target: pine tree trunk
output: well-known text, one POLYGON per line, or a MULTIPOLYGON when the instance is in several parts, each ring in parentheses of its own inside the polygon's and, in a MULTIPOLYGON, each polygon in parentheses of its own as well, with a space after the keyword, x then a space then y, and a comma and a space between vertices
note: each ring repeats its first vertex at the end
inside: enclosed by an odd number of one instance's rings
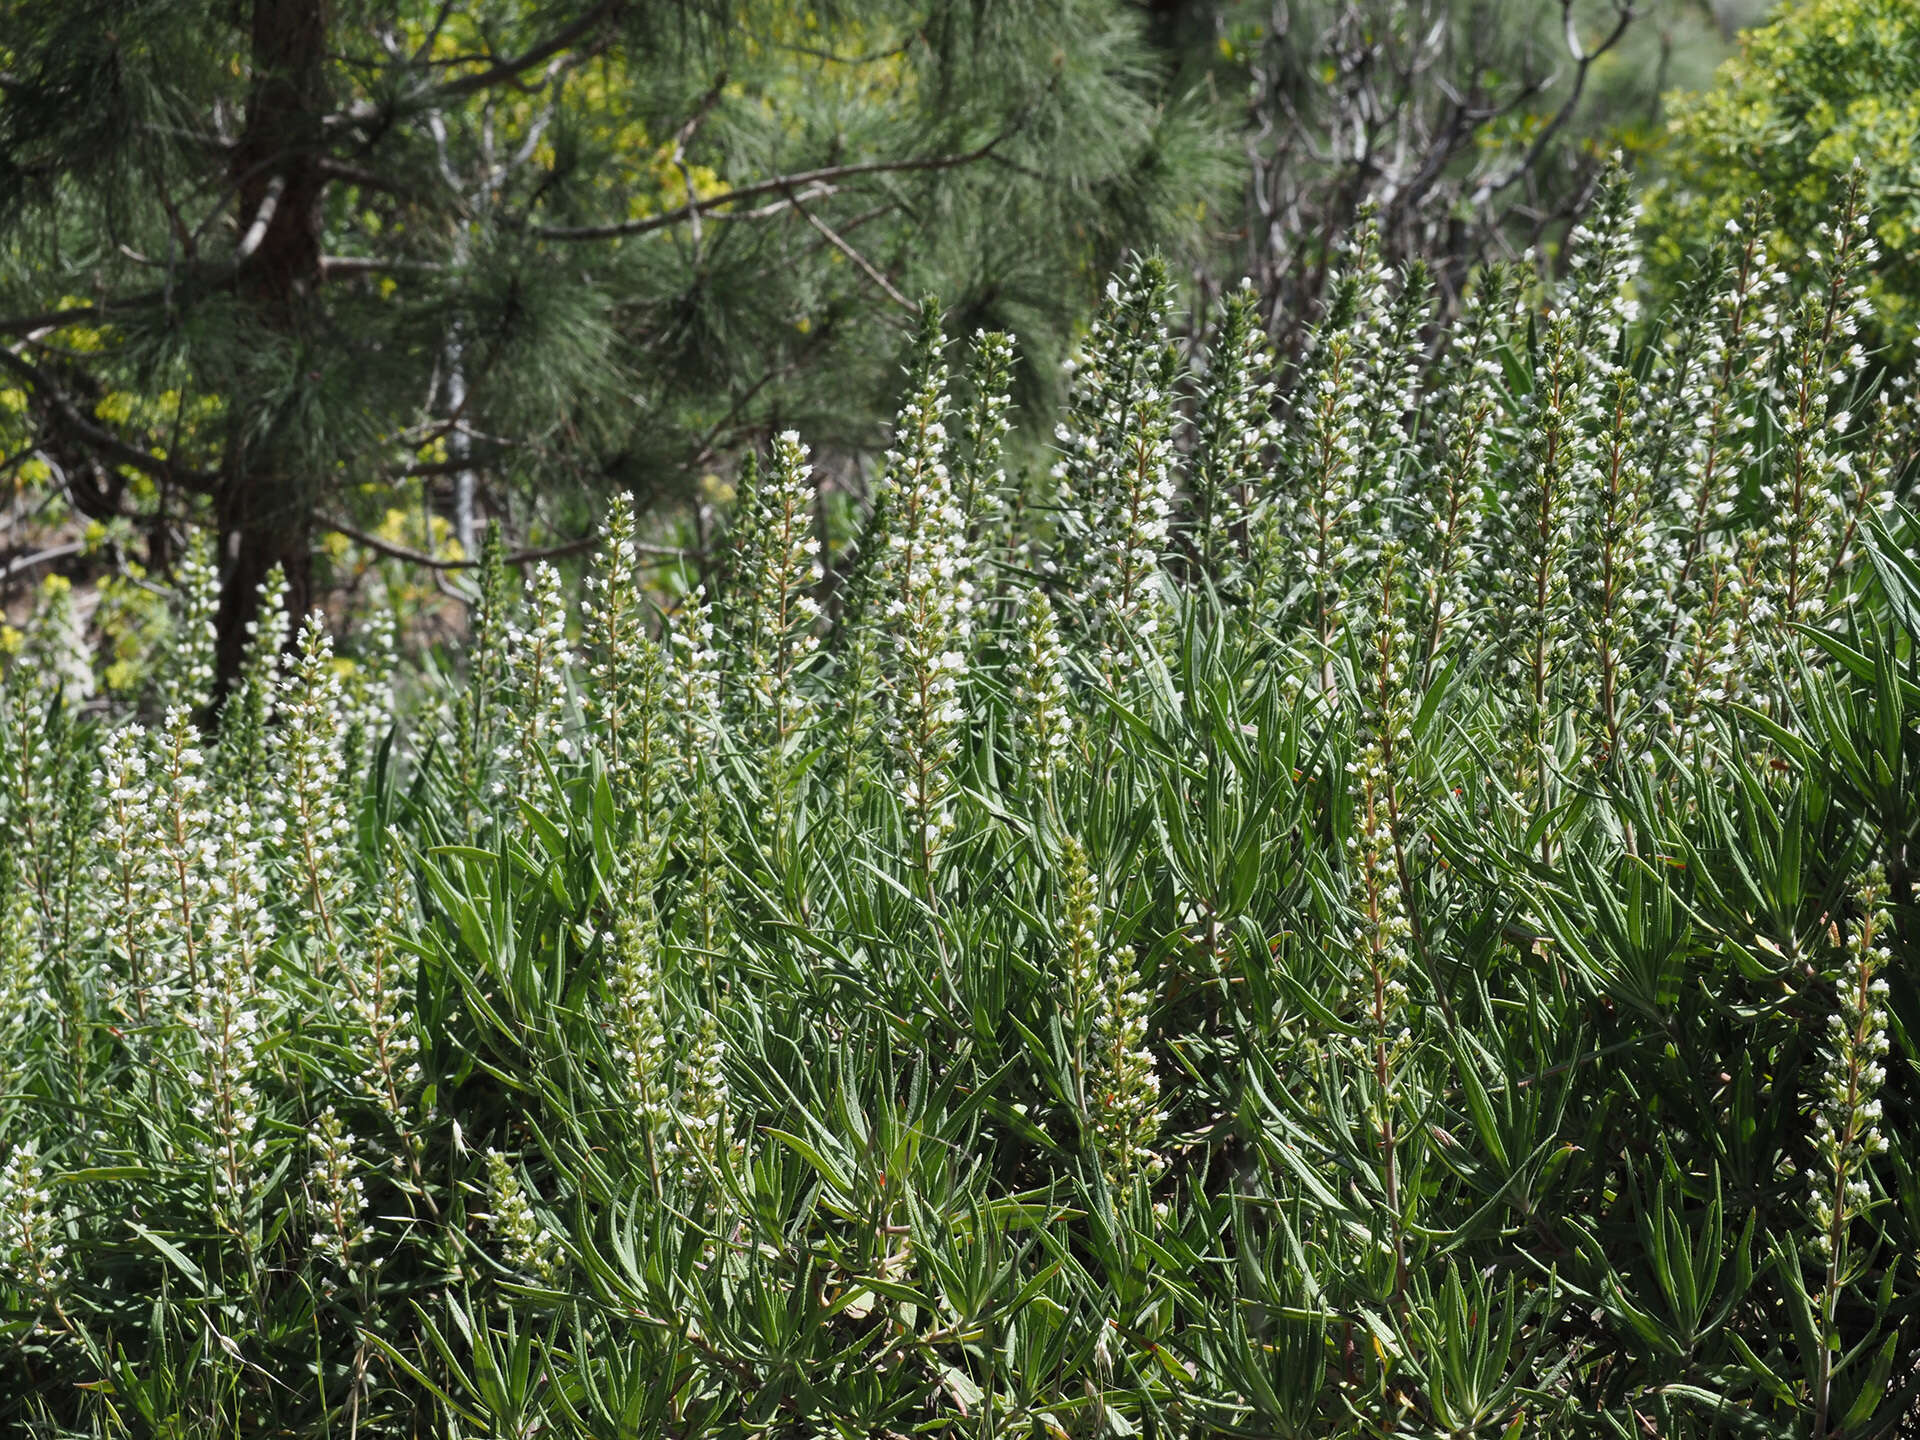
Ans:
MULTIPOLYGON (((264 327, 295 341, 307 323, 321 279, 322 121, 327 111, 325 48, 328 20, 325 0, 254 0, 251 13, 252 84, 243 133, 233 155, 232 175, 238 197, 237 289, 264 327)), ((311 465, 271 424, 263 429, 239 396, 242 413, 236 414, 215 506, 221 530, 224 582, 217 620, 219 685, 223 693, 238 673, 259 584, 277 563, 285 568, 294 614, 304 614, 312 599, 311 538, 318 477, 307 472, 311 465)))

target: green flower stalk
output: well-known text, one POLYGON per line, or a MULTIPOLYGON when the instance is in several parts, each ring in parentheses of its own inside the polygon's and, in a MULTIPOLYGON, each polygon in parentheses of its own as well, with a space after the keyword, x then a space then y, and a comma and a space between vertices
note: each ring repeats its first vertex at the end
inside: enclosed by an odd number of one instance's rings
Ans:
POLYGON ((941 346, 937 307, 929 303, 924 311, 914 387, 896 421, 878 501, 888 519, 882 568, 884 654, 893 742, 894 787, 914 842, 914 858, 925 897, 933 898, 936 855, 954 823, 951 805, 962 720, 961 688, 967 673, 973 596, 967 515, 956 493, 948 462, 946 367, 937 360, 941 346))
POLYGON ((1062 959, 1078 1107, 1083 1133, 1111 1187, 1122 1190, 1137 1178, 1150 1179, 1165 1167, 1165 1158, 1155 1150, 1164 1116, 1160 1112, 1160 1078, 1148 1042, 1154 997, 1141 979, 1132 946, 1111 946, 1103 935, 1098 879, 1080 842, 1069 836, 1062 845, 1064 945, 1062 959))
POLYGON ((514 747, 495 752, 502 774, 496 781, 496 794, 501 794, 507 769, 537 769, 536 755, 546 754, 558 760, 575 759, 575 749, 569 726, 568 703, 573 656, 567 633, 568 609, 559 573, 549 562, 536 563, 529 581, 526 606, 530 619, 526 626, 510 625, 506 638, 506 669, 518 727, 514 747))
POLYGON ((1090 634, 1098 639, 1101 671, 1114 686, 1130 671, 1135 648, 1156 649, 1169 615, 1162 562, 1177 498, 1173 476, 1176 355, 1167 332, 1171 288, 1164 264, 1154 259, 1136 264, 1123 280, 1109 283, 1107 299, 1071 369, 1073 396, 1070 418, 1055 431, 1061 458, 1053 468, 1063 535, 1053 563, 1059 584, 1090 634))
POLYGON ((37 1138, 27 1137, 16 1142, 0 1170, 0 1279, 20 1290, 36 1308, 51 1306, 74 1277, 37 1138))
POLYGON ((1874 1157, 1886 1149, 1880 1093, 1886 1081, 1885 1061, 1890 1047, 1886 1003, 1890 988, 1882 973, 1890 965, 1888 889, 1884 873, 1876 866, 1863 875, 1854 896, 1857 915, 1834 980, 1839 1005, 1828 1018, 1829 1051, 1821 1088, 1813 1103, 1814 1142, 1821 1164, 1809 1175, 1810 1211, 1816 1252, 1825 1264, 1819 1296, 1820 1346, 1817 1354, 1812 1435, 1826 1436, 1832 1361, 1839 1339, 1834 1330, 1836 1310, 1844 1290, 1859 1277, 1849 1249, 1853 1223, 1872 1202, 1871 1168, 1874 1157))
POLYGON ((215 618, 219 601, 219 580, 211 541, 204 530, 194 530, 178 565, 178 603, 158 673, 157 702, 162 710, 179 707, 197 716, 211 706, 216 672, 216 641, 215 618))
POLYGON ((818 540, 813 533, 816 496, 808 454, 795 431, 787 431, 775 438, 771 466, 747 497, 737 591, 728 622, 729 649, 736 662, 733 707, 740 715, 739 743, 760 762, 762 773, 761 818, 777 849, 784 844, 797 796, 800 743, 815 724, 817 704, 805 680, 818 655, 820 608, 815 592, 821 577, 818 540))
POLYGON ((541 1284, 551 1286, 559 1279, 562 1258, 550 1233, 536 1215, 520 1176, 501 1152, 489 1148, 485 1156, 490 1228, 509 1267, 541 1284))
POLYGON ((367 1222, 365 1189, 354 1149, 354 1137, 345 1130, 332 1105, 326 1106, 308 1129, 308 1142, 313 1157, 307 1179, 308 1215, 314 1253, 332 1267, 351 1277, 359 1266, 359 1252, 374 1237, 371 1225, 367 1222))
POLYGON ((352 896, 346 851, 352 833, 347 801, 346 720, 342 686, 324 616, 316 611, 302 624, 295 656, 281 682, 280 725, 271 737, 276 814, 271 835, 279 866, 292 880, 301 930, 297 942, 315 974, 341 963, 346 942, 342 915, 352 896))
POLYGON ((268 738, 280 691, 281 667, 291 629, 291 618, 286 607, 288 588, 283 569, 276 565, 259 587, 257 610, 245 629, 247 636, 238 680, 223 709, 217 742, 216 767, 223 782, 237 786, 250 800, 259 800, 268 779, 268 738))
POLYGON ((1070 754, 1074 743, 1075 723, 1064 672, 1066 657, 1049 598, 1036 586, 1028 591, 1018 611, 1013 651, 1007 669, 1014 751, 1034 794, 1051 799, 1058 770, 1070 754))
POLYGON ((1269 474, 1280 431, 1274 416, 1274 361, 1261 321, 1259 299, 1248 281, 1223 301, 1208 352, 1200 408, 1195 423, 1195 453, 1191 463, 1195 534, 1193 545, 1202 572, 1224 591, 1236 594, 1246 581, 1250 524, 1263 479, 1269 474))
POLYGON ((618 793, 633 795, 641 829, 647 834, 657 829, 669 759, 664 689, 667 681, 667 655, 649 634, 635 539, 636 521, 632 496, 623 494, 610 508, 599 556, 599 573, 586 578, 585 637, 590 659, 582 706, 605 758, 609 780, 618 793))

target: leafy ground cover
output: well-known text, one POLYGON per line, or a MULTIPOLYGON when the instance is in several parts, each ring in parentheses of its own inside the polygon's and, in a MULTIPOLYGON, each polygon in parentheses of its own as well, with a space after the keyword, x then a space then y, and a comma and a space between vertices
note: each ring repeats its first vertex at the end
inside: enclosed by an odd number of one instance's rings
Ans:
POLYGON ((1450 335, 1432 335, 1424 275, 1387 273, 1362 226, 1307 355, 1277 377, 1245 295, 1228 300, 1191 356, 1169 341, 1169 281, 1151 261, 1118 278, 1077 360, 1050 475, 1008 476, 1001 457, 1010 340, 979 335, 952 359, 929 309, 876 501, 827 586, 806 448, 785 435, 744 484, 724 574, 654 611, 629 513, 616 510, 578 611, 550 567, 515 585, 492 548, 461 679, 339 667, 323 619, 286 615, 271 580, 239 687, 213 713, 211 568, 189 569, 160 711, 144 725, 68 705, 57 593, 6 679, 0 990, 0 1417, 34 1435, 1780 1435, 1882 1434, 1910 1409, 1920 1217, 1911 947, 1920 573, 1893 499, 1912 447, 1906 392, 1874 371, 1854 339, 1870 242, 1856 195, 1843 195, 1813 284, 1777 279, 1756 216, 1728 227, 1673 310, 1636 314, 1631 207, 1616 186, 1575 238, 1570 282, 1548 295, 1487 270, 1450 335))

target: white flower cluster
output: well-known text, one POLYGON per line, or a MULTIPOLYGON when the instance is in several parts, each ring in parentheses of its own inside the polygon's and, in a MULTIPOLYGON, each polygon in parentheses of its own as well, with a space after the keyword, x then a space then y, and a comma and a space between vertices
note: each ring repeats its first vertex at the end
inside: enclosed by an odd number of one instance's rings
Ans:
MULTIPOLYGON (((960 501, 976 565, 981 565, 994 548, 1007 543, 1010 523, 1002 458, 1005 439, 1010 430, 1009 412, 1011 401, 1008 385, 1014 357, 1013 338, 1003 333, 981 331, 974 336, 969 368, 972 397, 966 411, 960 440, 964 462, 961 472, 960 501)), ((981 574, 970 577, 979 591, 985 589, 981 574)))
POLYGON ((1475 595, 1474 579, 1481 566, 1488 495, 1488 449, 1502 374, 1497 351, 1510 323, 1520 294, 1515 275, 1506 265, 1485 269, 1464 299, 1459 337, 1447 358, 1446 376, 1433 412, 1440 439, 1437 490, 1418 486, 1409 498, 1414 515, 1424 519, 1430 539, 1420 574, 1423 629, 1422 669, 1430 671, 1448 638, 1451 625, 1469 608, 1475 595))
POLYGON ((515 1270, 549 1286, 559 1277, 561 1258, 551 1234, 537 1217, 518 1173, 499 1150, 489 1149, 485 1156, 491 1231, 500 1245, 505 1262, 515 1270))
POLYGON ((679 780, 683 786, 692 788, 706 769, 721 735, 721 663, 715 644, 716 627, 704 587, 696 587, 686 598, 677 615, 669 616, 667 637, 670 659, 667 704, 678 752, 679 780))
POLYGON ((1016 618, 1017 626, 1009 673, 1015 748, 1039 794, 1050 794, 1057 769, 1071 752, 1074 736, 1074 718, 1065 679, 1065 652, 1057 629, 1052 604, 1043 590, 1035 586, 1028 591, 1016 618))
POLYGON ((775 438, 770 469, 752 489, 742 542, 740 591, 729 627, 729 651, 738 658, 743 737, 765 766, 764 817, 775 834, 782 832, 790 800, 792 752, 812 724, 816 699, 802 681, 818 650, 820 607, 815 591, 821 577, 820 544, 813 531, 816 496, 808 454, 795 431, 785 431, 775 438))
POLYGON ((286 608, 288 588, 283 569, 276 565, 259 587, 256 612, 246 625, 247 639, 236 688, 223 707, 220 718, 219 755, 221 774, 236 780, 250 796, 264 785, 268 766, 267 739, 280 691, 281 666, 291 628, 291 617, 286 608))
POLYGON ((643 1124, 656 1129, 668 1119, 671 1086, 668 1026, 660 961, 660 936, 650 892, 657 877, 657 856, 644 853, 630 857, 624 887, 626 897, 614 919, 611 940, 612 952, 606 980, 613 1043, 643 1124))
POLYGON ((1199 557, 1204 570, 1231 593, 1243 583, 1251 519, 1260 485, 1268 474, 1281 432, 1272 411, 1276 387, 1272 377, 1274 362, 1261 322, 1259 298, 1247 280, 1226 302, 1206 358, 1203 394, 1197 419, 1193 480, 1199 557))
POLYGON ((1355 786, 1355 817, 1346 842, 1358 923, 1353 937, 1368 989, 1362 1005, 1374 1045, 1393 1046, 1404 1040, 1411 923, 1401 879, 1401 848, 1412 822, 1405 808, 1410 798, 1399 770, 1413 750, 1409 647, 1398 600, 1400 552, 1391 544, 1384 550, 1374 599, 1376 611, 1365 637, 1356 700, 1356 752, 1348 767, 1355 786))
POLYGON ((159 698, 163 708, 180 707, 196 714, 211 704, 215 673, 216 643, 215 618, 219 601, 219 580, 211 543, 204 531, 194 531, 178 566, 179 605, 173 621, 159 675, 159 698))
POLYGON ((1101 934, 1100 883, 1080 842, 1069 836, 1062 844, 1061 868, 1064 884, 1064 980, 1076 1058, 1084 1125, 1109 1183, 1118 1189, 1137 1177, 1152 1177, 1166 1162, 1154 1149, 1164 1117, 1159 1111, 1160 1085, 1156 1062, 1147 1044, 1154 998, 1141 980, 1132 946, 1108 947, 1101 934))
POLYGON ((317 1254, 345 1272, 354 1267, 355 1253, 372 1237, 372 1229, 366 1218, 366 1192, 354 1154, 354 1137, 345 1130, 331 1104, 322 1110, 309 1128, 308 1139, 314 1157, 308 1176, 309 1219, 312 1226, 312 1245, 317 1254))
POLYGON ((34 1302, 45 1303, 53 1299, 70 1278, 51 1189, 35 1138, 28 1137, 15 1144, 0 1171, 0 1277, 25 1292, 34 1302))
POLYGON ((598 573, 587 576, 584 615, 590 659, 582 706, 602 746, 610 781, 619 793, 635 794, 643 825, 652 825, 656 786, 666 758, 666 742, 661 732, 666 656, 648 632, 635 538, 636 520, 632 496, 622 494, 611 505, 598 555, 598 573))
POLYGON ((389 835, 386 846, 386 869, 379 901, 364 946, 348 946, 341 972, 346 984, 345 1010, 350 1019, 353 1044, 363 1063, 358 1077, 361 1088, 403 1137, 414 1137, 412 1100, 423 1079, 419 1061, 420 1047, 411 1006, 415 990, 416 962, 406 942, 411 930, 412 897, 408 872, 398 837, 389 835))
POLYGON ((894 784, 910 826, 919 837, 923 869, 951 825, 952 763, 958 749, 958 729, 965 717, 960 692, 967 670, 973 591, 967 515, 955 488, 948 460, 946 369, 929 353, 915 388, 898 414, 877 500, 888 518, 885 554, 877 559, 889 711, 895 727, 894 784))
POLYGON ((184 1065, 191 1112, 202 1134, 200 1157, 211 1168, 217 1195, 237 1212, 266 1148, 262 1098, 256 1080, 259 1048, 266 1034, 267 1008, 260 984, 261 959, 274 931, 265 903, 267 887, 259 841, 245 807, 231 794, 215 801, 217 833, 200 971, 183 1017, 192 1043, 184 1065))
POLYGON ((343 948, 342 917, 352 891, 344 852, 351 835, 344 747, 346 723, 341 682, 324 616, 316 610, 302 624, 295 658, 281 682, 280 723, 269 739, 278 804, 271 837, 280 866, 290 873, 303 934, 298 938, 316 971, 326 962, 341 963, 343 948))
POLYGON ((1073 388, 1070 418, 1055 429, 1061 457, 1053 468, 1066 547, 1056 561, 1063 583, 1099 641, 1103 669, 1115 680, 1130 669, 1132 647, 1152 648, 1159 642, 1166 617, 1166 597, 1160 563, 1168 542, 1176 498, 1173 434, 1175 355, 1166 333, 1170 287, 1163 265, 1151 260, 1137 263, 1122 281, 1109 283, 1106 302, 1070 371, 1073 388))
POLYGON ((1839 1006, 1828 1018, 1830 1048, 1820 1090, 1813 1104, 1814 1141, 1823 1166, 1809 1177, 1809 1200, 1818 1248, 1831 1259, 1845 1241, 1848 1223, 1871 1202, 1870 1164, 1887 1145, 1881 1130, 1882 1103, 1879 1097, 1886 1080, 1885 1060, 1890 1047, 1886 1003, 1890 987, 1883 973, 1893 958, 1885 936, 1890 925, 1885 874, 1876 865, 1862 879, 1854 896, 1858 913, 1834 981, 1839 1006))
POLYGON ((573 658, 567 634, 568 609, 559 571, 547 561, 536 563, 529 579, 526 607, 531 619, 528 625, 509 624, 505 637, 505 662, 518 726, 517 749, 503 748, 496 756, 502 772, 496 784, 497 793, 504 793, 507 770, 516 762, 526 767, 538 764, 534 757, 544 749, 559 759, 573 759, 576 749, 568 728, 569 682, 573 658))

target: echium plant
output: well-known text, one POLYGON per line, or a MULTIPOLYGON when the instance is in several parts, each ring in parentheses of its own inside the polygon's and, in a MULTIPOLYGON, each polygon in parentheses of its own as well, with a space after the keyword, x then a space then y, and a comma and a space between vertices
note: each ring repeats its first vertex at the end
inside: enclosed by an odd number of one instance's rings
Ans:
POLYGON ((163 711, 176 706, 200 714, 212 703, 215 678, 215 617, 219 601, 219 578, 212 543, 204 530, 193 531, 176 569, 178 599, 157 677, 157 706, 163 711))
POLYGON ((1079 840, 1068 837, 1061 843, 1062 924, 1061 975, 1072 1057, 1074 1097, 1083 1136, 1110 1186, 1120 1190, 1138 1178, 1152 1178, 1166 1163, 1155 1148, 1163 1118, 1160 1108, 1160 1078, 1148 1041, 1154 999, 1142 980, 1132 946, 1114 945, 1104 933, 1099 877, 1079 840))
POLYGON ((762 779, 760 816, 776 846, 782 843, 797 798, 801 744, 814 723, 817 705, 806 681, 818 651, 820 544, 813 530, 816 495, 808 453, 795 431, 785 431, 775 438, 770 464, 746 490, 736 590, 729 604, 727 634, 735 668, 729 680, 741 748, 757 763, 762 779))
POLYGON ((943 344, 936 304, 924 306, 911 390, 897 418, 877 501, 888 517, 881 583, 885 668, 893 742, 893 784, 915 848, 923 891, 932 898, 937 853, 952 823, 951 800, 961 721, 966 717, 960 698, 968 661, 973 590, 968 518, 948 461, 946 367, 939 357, 943 344))
POLYGON ((797 437, 777 440, 707 572, 641 579, 631 516, 610 516, 570 673, 569 593, 548 573, 520 632, 496 540, 446 731, 354 753, 365 698, 316 617, 290 653, 271 605, 225 710, 134 723, 115 694, 80 696, 29 628, 0 690, 0 1433, 275 1435, 967 1434, 1658 1437, 1857 1440, 1893 1433, 1920 1396, 1909 1319, 1920 1304, 1913 940, 1920 520, 1885 506, 1913 477, 1907 391, 1850 351, 1838 242, 1808 305, 1740 219, 1678 304, 1635 316, 1628 207, 1612 191, 1560 258, 1564 284, 1482 275, 1454 320, 1367 251, 1335 256, 1329 311, 1272 396, 1256 333, 1175 349, 1148 268, 1131 272, 1086 343, 1059 456, 1068 514, 998 474, 1002 347, 983 340, 950 405, 929 324, 874 504, 816 491, 797 437), (1146 635, 1117 584, 1129 564, 1165 623, 1146 635), (827 585, 815 549, 862 534, 827 585))
POLYGON ((1018 610, 1012 653, 1007 668, 1014 751, 1024 783, 1043 801, 1051 801, 1058 773, 1072 753, 1077 723, 1065 674, 1066 655, 1047 592, 1037 586, 1029 589, 1018 610))
POLYGON ((536 770, 542 756, 561 762, 576 754, 569 709, 573 654, 568 632, 569 606, 558 570, 547 561, 534 564, 525 596, 526 623, 509 625, 505 641, 507 681, 517 727, 512 744, 496 749, 496 759, 504 770, 536 770))
POLYGON ((1173 471, 1177 357, 1167 331, 1171 289, 1165 265, 1154 258, 1136 262, 1123 279, 1110 282, 1105 302, 1072 366, 1072 399, 1069 417, 1055 430, 1060 457, 1053 468, 1061 525, 1053 563, 1059 587, 1085 631, 1099 639, 1102 671, 1114 680, 1130 671, 1134 652, 1159 646, 1168 616, 1161 564, 1168 547, 1177 491, 1173 471))
POLYGON ((957 497, 966 521, 969 550, 976 562, 976 573, 970 577, 977 593, 985 596, 992 582, 985 566, 1012 542, 1007 476, 1003 466, 1005 442, 1011 428, 1010 374, 1015 356, 1013 337, 999 332, 981 331, 972 338, 967 373, 970 394, 961 422, 956 480, 957 497))
POLYGON ((1244 583, 1249 550, 1249 527, 1262 482, 1267 478, 1280 432, 1274 410, 1274 360, 1261 323, 1258 301, 1249 283, 1228 295, 1221 305, 1207 352, 1201 402, 1194 423, 1195 456, 1192 465, 1194 536, 1191 543, 1202 572, 1225 590, 1234 591, 1244 583))
POLYGON ((1427 540, 1419 557, 1419 658, 1423 681, 1430 681, 1455 624, 1464 620, 1476 596, 1475 577, 1481 570, 1488 501, 1488 461, 1499 416, 1498 386, 1502 378, 1502 353, 1509 344, 1519 296, 1519 278, 1512 268, 1498 264, 1483 270, 1466 296, 1458 329, 1446 357, 1443 377, 1431 405, 1437 455, 1428 483, 1416 483, 1409 494, 1410 508, 1427 540))
POLYGON ((1862 876, 1853 897, 1856 912, 1831 979, 1838 1003, 1828 1020, 1829 1049, 1812 1108, 1815 1147, 1819 1162, 1807 1176, 1815 1263, 1824 1267, 1817 1286, 1819 1338, 1814 1381, 1814 1435, 1824 1435, 1829 1408, 1836 1311, 1845 1291, 1861 1279, 1863 1267, 1852 1246, 1854 1226, 1875 1200, 1872 1170, 1875 1157, 1886 1149, 1881 1093, 1887 1081, 1886 1058, 1890 1050, 1886 971, 1892 961, 1887 881, 1877 865, 1862 876))
POLYGON ((300 929, 292 943, 317 976, 341 962, 350 942, 344 913, 351 899, 351 876, 344 863, 350 828, 348 801, 349 778, 345 766, 346 721, 342 688, 323 614, 316 612, 302 623, 295 656, 282 678, 279 726, 271 735, 275 813, 269 838, 275 862, 294 892, 300 929))
POLYGON ((583 708, 606 761, 610 783, 634 795, 643 831, 656 828, 670 752, 665 695, 667 657, 650 632, 636 545, 636 517, 631 496, 621 496, 610 506, 600 553, 600 573, 587 577, 585 611, 589 685, 584 692, 583 708))

